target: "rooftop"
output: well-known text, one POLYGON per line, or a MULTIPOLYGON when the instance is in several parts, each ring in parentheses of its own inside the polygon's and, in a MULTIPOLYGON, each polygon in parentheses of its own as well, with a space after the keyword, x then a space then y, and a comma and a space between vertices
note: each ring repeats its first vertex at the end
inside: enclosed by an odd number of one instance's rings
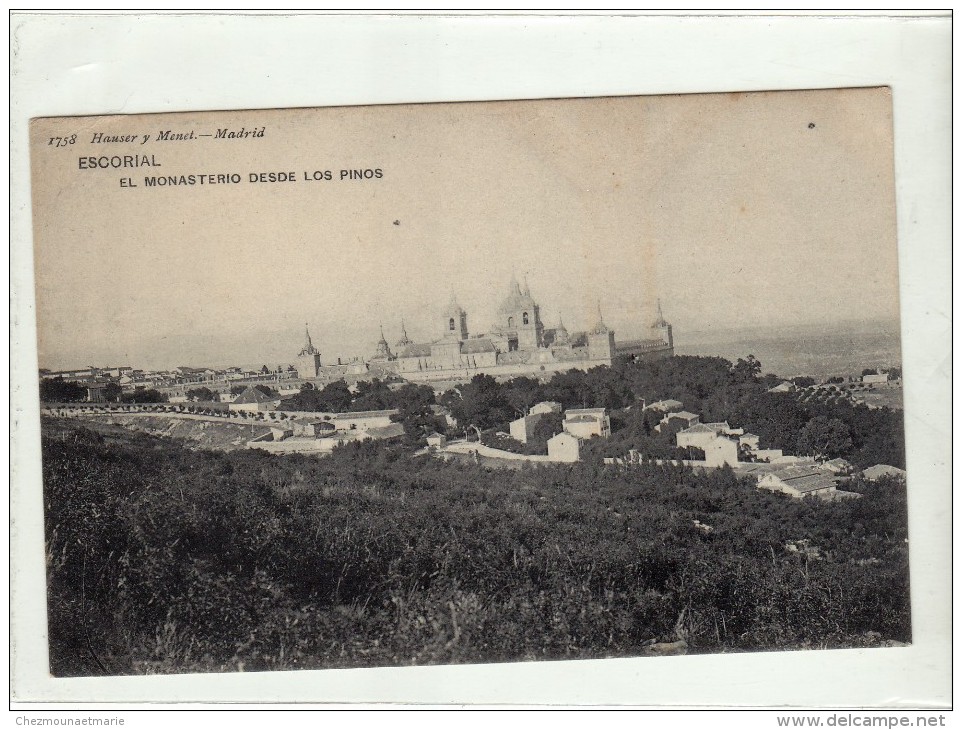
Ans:
POLYGON ((591 415, 599 417, 603 416, 607 413, 605 408, 585 408, 581 409, 568 409, 565 413, 565 417, 566 419, 572 416, 581 415, 591 415))
POLYGON ((862 475, 868 479, 876 479, 883 476, 905 476, 906 472, 903 470, 889 465, 877 464, 862 471, 862 475))
POLYGON ((397 423, 393 423, 386 426, 365 428, 364 432, 375 438, 391 438, 403 435, 405 433, 403 424, 397 423))
POLYGON ((461 352, 464 354, 470 354, 486 352, 494 352, 497 350, 491 340, 484 338, 473 338, 464 341, 461 352))
POLYGON ((398 409, 389 409, 385 410, 378 410, 351 412, 334 413, 331 417, 334 420, 346 420, 354 418, 369 418, 390 416, 399 413, 398 409))
POLYGON ((668 413, 665 417, 665 419, 680 418, 689 420, 695 418, 699 418, 698 414, 693 413, 685 411, 681 411, 677 412, 668 413))
POLYGON ((598 416, 589 414, 583 414, 570 417, 566 417, 566 422, 571 423, 594 423, 598 422, 599 418, 598 416))
POLYGON ((233 402, 235 404, 262 403, 274 401, 275 400, 258 389, 252 386, 248 386, 233 402))
POLYGON ((799 492, 804 493, 832 487, 837 484, 837 480, 834 476, 819 469, 805 466, 794 466, 770 473, 772 477, 776 478, 786 485, 799 492))
POLYGON ((709 424, 703 424, 699 423, 689 427, 679 432, 681 434, 710 433, 717 433, 717 429, 709 424))

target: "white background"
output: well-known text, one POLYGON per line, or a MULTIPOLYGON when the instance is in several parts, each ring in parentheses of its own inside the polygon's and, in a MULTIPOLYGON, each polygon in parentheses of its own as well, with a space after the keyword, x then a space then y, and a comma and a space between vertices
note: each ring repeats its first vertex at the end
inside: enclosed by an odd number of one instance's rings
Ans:
POLYGON ((384 702, 806 707, 946 707, 950 701, 950 218, 950 21, 946 18, 828 17, 431 16, 127 15, 15 15, 11 21, 11 225, 12 622, 14 699, 116 702, 384 702), (894 105, 912 570, 913 645, 909 648, 499 665, 206 676, 52 679, 46 675, 43 549, 29 195, 27 121, 37 116, 724 91, 847 87, 891 85, 894 105))

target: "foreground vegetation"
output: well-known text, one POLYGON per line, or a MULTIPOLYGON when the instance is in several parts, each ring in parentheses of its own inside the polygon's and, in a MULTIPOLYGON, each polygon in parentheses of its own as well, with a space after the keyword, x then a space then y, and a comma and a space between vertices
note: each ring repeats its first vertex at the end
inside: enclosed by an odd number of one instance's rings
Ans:
POLYGON ((57 676, 339 667, 602 657, 639 655, 650 642, 685 639, 690 653, 876 645, 910 639, 906 500, 902 481, 849 484, 864 497, 843 502, 797 501, 758 490, 726 468, 706 475, 680 467, 641 465, 624 470, 595 463, 491 471, 479 466, 412 456, 410 445, 364 442, 336 448, 330 457, 192 450, 171 440, 140 434, 99 434, 70 421, 45 419, 43 445, 51 671, 57 676))

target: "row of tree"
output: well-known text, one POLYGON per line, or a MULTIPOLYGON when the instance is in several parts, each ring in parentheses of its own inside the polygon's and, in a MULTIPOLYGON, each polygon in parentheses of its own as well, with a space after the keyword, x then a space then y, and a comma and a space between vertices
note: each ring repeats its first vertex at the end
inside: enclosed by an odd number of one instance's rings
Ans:
MULTIPOLYGON (((81 382, 65 380, 61 377, 54 378, 44 378, 40 380, 39 393, 41 402, 54 403, 69 403, 82 402, 88 400, 88 388, 81 382)), ((105 402, 134 403, 154 403, 167 402, 167 396, 158 390, 139 387, 132 391, 124 393, 120 385, 114 382, 103 384, 101 396, 105 402)))

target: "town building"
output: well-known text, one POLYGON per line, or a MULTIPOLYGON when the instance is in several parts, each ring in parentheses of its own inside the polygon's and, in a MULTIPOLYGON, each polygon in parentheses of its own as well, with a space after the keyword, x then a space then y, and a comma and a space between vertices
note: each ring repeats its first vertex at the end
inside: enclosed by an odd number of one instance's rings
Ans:
POLYGON ((801 498, 809 496, 830 497, 836 492, 838 478, 832 474, 813 466, 790 466, 777 471, 766 473, 759 477, 757 484, 758 488, 786 494, 794 498, 801 498))
POLYGON ((447 440, 445 435, 435 432, 426 437, 428 447, 432 447, 437 449, 441 449, 445 448, 447 444, 447 440))
POLYGON ((87 399, 88 402, 106 402, 105 392, 106 388, 106 383, 96 382, 86 383, 87 399))
POLYGON ((562 432, 547 440, 548 456, 551 461, 566 462, 577 462, 580 458, 581 439, 567 432, 562 432))
POLYGON ((851 475, 855 470, 854 465, 842 458, 835 458, 822 463, 820 467, 837 475, 851 475))
POLYGON ((334 424, 329 421, 323 419, 302 417, 300 418, 295 418, 292 423, 294 435, 316 438, 333 434, 336 428, 334 424))
POLYGON ((655 427, 654 430, 660 433, 677 433, 693 426, 700 421, 700 415, 685 411, 667 413, 655 427))
POLYGON ((867 468, 861 472, 862 477, 870 482, 886 476, 905 477, 907 473, 903 470, 889 465, 878 464, 867 468))
POLYGON ((737 438, 721 434, 717 434, 714 438, 703 447, 705 455, 704 464, 709 467, 734 466, 738 465, 739 445, 737 438))
POLYGON ((708 424, 695 423, 694 425, 680 431, 676 435, 676 443, 678 447, 684 448, 695 447, 693 448, 705 449, 707 445, 716 440, 719 430, 708 424))
POLYGON ((763 462, 771 462, 776 461, 781 458, 783 458, 783 451, 780 449, 755 449, 753 453, 757 460, 763 462))
POLYGON ((607 438, 611 433, 610 419, 605 408, 588 408, 584 409, 568 409, 564 414, 563 428, 565 432, 578 437, 587 439, 596 436, 607 438))
POLYGON ((512 421, 509 425, 510 436, 514 439, 522 443, 526 443, 533 438, 535 430, 539 422, 542 420, 543 414, 530 414, 512 421))
POLYGON ((683 408, 683 403, 677 400, 668 399, 658 401, 646 406, 644 410, 649 410, 657 412, 666 413, 674 411, 681 411, 683 408))
POLYGON ((388 410, 362 411, 335 413, 330 415, 330 420, 337 430, 364 430, 369 431, 373 428, 380 428, 395 425, 391 418, 400 412, 396 409, 386 409, 388 410))
POLYGON ((234 411, 247 412, 270 411, 275 407, 275 400, 258 389, 253 386, 249 386, 228 405, 228 411, 234 411))
POLYGON ((543 401, 532 406, 529 410, 530 415, 557 413, 562 413, 562 404, 554 401, 543 401))

